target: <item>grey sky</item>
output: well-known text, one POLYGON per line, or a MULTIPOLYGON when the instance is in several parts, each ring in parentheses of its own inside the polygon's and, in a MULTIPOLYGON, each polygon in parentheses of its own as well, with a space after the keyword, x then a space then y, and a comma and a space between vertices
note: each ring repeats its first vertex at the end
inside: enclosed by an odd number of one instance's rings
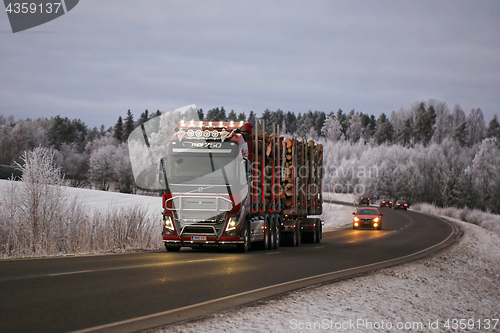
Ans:
POLYGON ((304 112, 308 110, 335 111, 339 108, 379 115, 431 98, 446 102, 451 109, 458 102, 467 113, 471 108, 481 107, 488 122, 500 108, 500 1, 233 1, 178 1, 82 0, 72 11, 53 21, 23 32, 11 34, 6 12, 0 14, 0 114, 24 118, 48 117, 58 115, 81 119, 91 126, 111 125, 130 108, 136 117, 146 109, 166 111, 193 103, 205 110, 219 106, 238 112, 261 111, 265 109, 304 112))

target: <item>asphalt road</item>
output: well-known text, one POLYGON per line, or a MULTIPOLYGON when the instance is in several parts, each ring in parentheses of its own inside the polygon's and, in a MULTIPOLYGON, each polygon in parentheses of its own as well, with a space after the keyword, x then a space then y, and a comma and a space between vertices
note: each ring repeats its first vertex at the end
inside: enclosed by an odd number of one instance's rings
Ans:
POLYGON ((178 253, 154 252, 45 259, 0 261, 0 332, 63 332, 83 329, 167 311, 261 288, 273 291, 266 287, 286 283, 290 281, 390 260, 424 250, 447 239, 453 231, 452 226, 440 219, 408 211, 399 211, 383 208, 383 230, 356 230, 346 228, 324 233, 322 242, 318 244, 304 244, 298 248, 283 247, 270 251, 252 251, 246 254, 226 252, 205 252, 186 249, 178 253))

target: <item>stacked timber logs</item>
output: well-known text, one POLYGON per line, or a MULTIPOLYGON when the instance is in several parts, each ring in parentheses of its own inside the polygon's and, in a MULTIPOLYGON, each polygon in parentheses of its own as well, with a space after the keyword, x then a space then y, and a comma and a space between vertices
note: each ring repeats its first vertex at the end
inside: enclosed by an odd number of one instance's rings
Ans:
POLYGON ((265 205, 264 209, 279 210, 280 205, 286 209, 292 209, 295 213, 306 214, 317 206, 318 196, 311 192, 317 190, 321 180, 320 168, 322 163, 322 145, 316 144, 312 141, 300 141, 293 137, 284 139, 273 134, 265 136, 260 130, 253 138, 254 159, 253 184, 255 191, 252 191, 255 202, 260 210, 265 205))
POLYGON ((293 142, 296 139, 289 139, 291 138, 285 140, 284 149, 285 162, 284 169, 283 186, 282 184, 285 204, 285 208, 289 208, 292 206, 293 186, 293 154, 292 156, 293 148, 293 142))

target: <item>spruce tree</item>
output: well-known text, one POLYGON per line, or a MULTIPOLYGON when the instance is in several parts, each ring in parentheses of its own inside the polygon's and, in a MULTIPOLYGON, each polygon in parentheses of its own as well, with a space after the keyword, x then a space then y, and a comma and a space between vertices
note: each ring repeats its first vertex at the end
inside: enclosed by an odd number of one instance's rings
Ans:
POLYGON ((115 124, 113 136, 116 139, 120 142, 123 142, 124 135, 123 128, 123 123, 122 118, 120 115, 116 124, 115 124))
POLYGON ((135 126, 133 116, 130 109, 127 112, 127 116, 125 120, 125 125, 124 129, 123 138, 125 140, 127 140, 130 133, 134 130, 135 126))
POLYGON ((496 113, 493 118, 489 123, 488 125, 486 137, 495 137, 500 140, 500 125, 497 118, 497 117, 496 113))

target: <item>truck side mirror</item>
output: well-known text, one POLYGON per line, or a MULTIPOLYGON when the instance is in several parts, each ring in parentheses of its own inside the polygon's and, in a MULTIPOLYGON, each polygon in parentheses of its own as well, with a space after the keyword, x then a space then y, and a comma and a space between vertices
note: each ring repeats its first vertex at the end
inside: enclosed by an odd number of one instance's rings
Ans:
POLYGON ((357 213, 353 212, 352 215, 355 215, 357 213))

